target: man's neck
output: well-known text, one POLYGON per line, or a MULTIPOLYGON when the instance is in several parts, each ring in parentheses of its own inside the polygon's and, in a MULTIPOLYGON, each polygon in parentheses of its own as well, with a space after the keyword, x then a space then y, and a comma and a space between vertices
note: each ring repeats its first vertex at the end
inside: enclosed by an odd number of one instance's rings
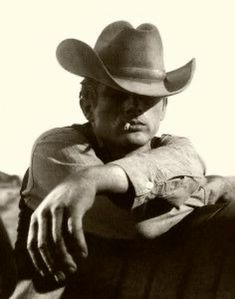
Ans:
POLYGON ((107 144, 103 142, 99 141, 98 140, 98 144, 101 150, 104 154, 107 160, 111 161, 123 158, 123 157, 131 155, 138 153, 144 152, 148 151, 151 147, 151 143, 150 141, 144 145, 140 147, 134 146, 135 145, 131 146, 125 147, 115 144, 107 144))
POLYGON ((126 147, 121 146, 116 144, 106 143, 103 141, 98 139, 95 134, 90 123, 86 123, 84 126, 87 136, 93 144, 97 155, 106 163, 119 159, 120 159, 126 156, 132 155, 137 153, 146 152, 150 149, 151 149, 151 141, 150 141, 144 145, 139 147, 138 146, 126 147))

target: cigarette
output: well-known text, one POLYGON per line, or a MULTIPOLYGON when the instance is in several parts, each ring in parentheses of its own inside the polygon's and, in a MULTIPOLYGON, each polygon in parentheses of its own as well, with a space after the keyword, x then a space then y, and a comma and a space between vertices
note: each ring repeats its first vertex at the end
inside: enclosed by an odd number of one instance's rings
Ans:
POLYGON ((131 123, 126 123, 124 127, 124 130, 127 131, 129 130, 131 125, 129 124, 131 123))

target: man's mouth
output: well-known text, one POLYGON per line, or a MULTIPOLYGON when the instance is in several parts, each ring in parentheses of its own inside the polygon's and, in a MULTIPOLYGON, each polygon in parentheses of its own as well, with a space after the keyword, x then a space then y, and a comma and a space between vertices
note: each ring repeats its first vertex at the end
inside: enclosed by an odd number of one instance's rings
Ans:
POLYGON ((145 124, 142 122, 138 120, 131 120, 127 122, 126 122, 124 126, 124 131, 129 132, 134 132, 142 130, 145 124))

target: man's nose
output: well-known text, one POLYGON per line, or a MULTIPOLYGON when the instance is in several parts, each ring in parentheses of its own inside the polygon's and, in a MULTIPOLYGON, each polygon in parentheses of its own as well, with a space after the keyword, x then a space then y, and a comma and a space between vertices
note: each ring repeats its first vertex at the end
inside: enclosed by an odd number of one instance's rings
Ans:
POLYGON ((123 108, 124 112, 127 116, 137 116, 143 113, 143 105, 142 101, 138 98, 138 96, 130 94, 125 100, 123 104, 123 108))

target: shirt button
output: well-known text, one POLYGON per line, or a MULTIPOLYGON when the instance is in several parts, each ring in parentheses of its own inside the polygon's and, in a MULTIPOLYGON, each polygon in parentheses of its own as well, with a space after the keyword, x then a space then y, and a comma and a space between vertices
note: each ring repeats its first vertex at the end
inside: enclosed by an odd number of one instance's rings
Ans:
POLYGON ((149 182, 146 183, 146 188, 148 189, 152 189, 154 185, 153 183, 149 181, 149 182))

